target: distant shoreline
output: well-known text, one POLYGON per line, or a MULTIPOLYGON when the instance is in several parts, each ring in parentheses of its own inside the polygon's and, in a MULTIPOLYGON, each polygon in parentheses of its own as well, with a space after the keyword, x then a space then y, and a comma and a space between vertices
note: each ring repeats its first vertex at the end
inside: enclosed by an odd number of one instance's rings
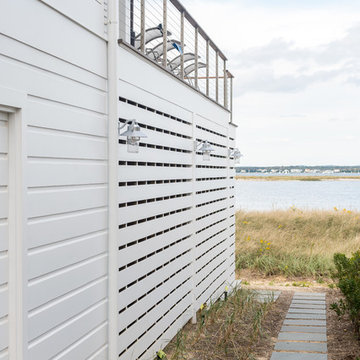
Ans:
POLYGON ((236 175, 235 178, 237 180, 241 180, 264 181, 313 181, 336 180, 360 180, 360 176, 321 176, 322 175, 316 176, 290 176, 286 175, 278 176, 248 176, 236 175))

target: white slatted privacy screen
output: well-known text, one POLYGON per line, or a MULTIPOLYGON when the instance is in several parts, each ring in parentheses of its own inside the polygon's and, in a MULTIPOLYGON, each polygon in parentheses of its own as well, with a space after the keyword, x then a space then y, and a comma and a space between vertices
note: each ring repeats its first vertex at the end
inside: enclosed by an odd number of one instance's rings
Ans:
POLYGON ((157 350, 161 349, 192 316, 202 303, 218 297, 224 292, 225 285, 234 280, 234 267, 233 166, 228 157, 228 147, 234 147, 234 136, 228 126, 224 127, 197 115, 190 116, 187 111, 181 116, 174 105, 172 112, 158 100, 158 107, 134 91, 132 98, 126 98, 126 91, 119 101, 120 123, 135 117, 147 136, 141 143, 139 154, 128 154, 124 138, 119 139, 119 316, 118 322, 120 360, 152 359, 157 350), (202 154, 194 153, 194 140, 202 141, 208 140, 215 150, 211 156, 211 161, 203 161, 202 154))

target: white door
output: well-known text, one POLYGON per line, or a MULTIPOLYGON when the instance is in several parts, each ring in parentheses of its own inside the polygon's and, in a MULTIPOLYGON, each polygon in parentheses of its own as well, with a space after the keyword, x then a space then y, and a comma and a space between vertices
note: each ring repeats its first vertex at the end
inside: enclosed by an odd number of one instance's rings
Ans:
POLYGON ((0 111, 0 359, 8 359, 8 340, 9 336, 8 325, 8 244, 8 215, 9 211, 8 200, 8 180, 9 176, 8 157, 8 113, 0 111))

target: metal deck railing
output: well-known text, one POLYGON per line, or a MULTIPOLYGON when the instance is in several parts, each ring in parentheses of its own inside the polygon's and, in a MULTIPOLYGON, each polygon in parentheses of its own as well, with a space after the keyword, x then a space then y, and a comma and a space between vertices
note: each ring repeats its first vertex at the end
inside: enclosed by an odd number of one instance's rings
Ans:
POLYGON ((232 111, 233 75, 227 70, 227 58, 185 8, 178 0, 120 0, 120 27, 119 32, 121 41, 129 45, 172 73, 177 77, 188 83, 193 87, 230 111, 232 111))

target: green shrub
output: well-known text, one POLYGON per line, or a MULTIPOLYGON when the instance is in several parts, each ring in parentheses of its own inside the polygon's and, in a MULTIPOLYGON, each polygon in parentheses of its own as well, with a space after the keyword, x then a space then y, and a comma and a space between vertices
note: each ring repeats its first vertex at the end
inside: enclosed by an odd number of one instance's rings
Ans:
POLYGON ((331 308, 340 316, 346 313, 348 313, 355 326, 357 332, 360 336, 360 251, 356 251, 349 259, 343 254, 334 254, 334 261, 336 268, 336 272, 333 277, 338 281, 337 285, 345 297, 345 300, 341 300, 337 303, 331 304, 331 308))

